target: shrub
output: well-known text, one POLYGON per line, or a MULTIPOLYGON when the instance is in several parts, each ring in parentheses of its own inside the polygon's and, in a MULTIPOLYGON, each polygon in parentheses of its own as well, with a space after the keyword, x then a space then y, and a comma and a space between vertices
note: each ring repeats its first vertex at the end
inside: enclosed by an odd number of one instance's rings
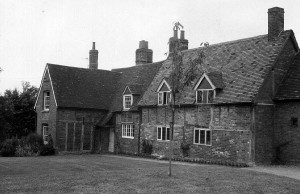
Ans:
POLYGON ((184 157, 188 157, 189 155, 190 144, 187 144, 181 143, 181 146, 180 146, 182 150, 183 155, 184 157))
POLYGON ((54 155, 55 153, 55 148, 53 146, 53 140, 50 134, 49 137, 48 144, 44 145, 43 144, 40 148, 40 154, 41 156, 45 156, 54 155))
POLYGON ((43 145, 43 140, 42 136, 34 133, 30 134, 26 137, 26 144, 31 147, 32 152, 34 153, 38 153, 43 145))
POLYGON ((14 156, 15 154, 16 148, 18 145, 18 140, 16 139, 9 139, 5 140, 2 146, 1 153, 2 156, 7 157, 14 156))
POLYGON ((151 142, 148 140, 143 139, 142 146, 142 153, 148 154, 152 154, 153 150, 153 146, 151 142))
POLYGON ((18 145, 15 152, 15 156, 20 157, 32 156, 36 156, 40 153, 34 153, 32 149, 29 145, 22 145, 24 146, 18 145))

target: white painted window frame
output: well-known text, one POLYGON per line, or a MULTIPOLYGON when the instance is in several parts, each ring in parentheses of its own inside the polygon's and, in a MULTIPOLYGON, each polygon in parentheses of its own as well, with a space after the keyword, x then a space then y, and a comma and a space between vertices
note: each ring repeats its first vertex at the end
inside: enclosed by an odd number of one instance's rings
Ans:
POLYGON ((216 94, 216 93, 215 89, 197 89, 196 91, 196 104, 212 104, 208 102, 208 98, 209 94, 208 96, 209 91, 213 91, 214 95, 213 93, 213 100, 215 98, 216 94), (198 91, 202 91, 202 102, 203 100, 204 95, 203 97, 204 94, 203 91, 207 91, 206 102, 208 103, 200 102, 197 101, 198 99, 198 91))
POLYGON ((161 126, 157 126, 157 140, 159 141, 170 141, 171 137, 171 130, 169 126, 161 126), (166 135, 165 140, 163 140, 162 136, 163 134, 162 130, 163 132, 163 127, 166 129, 166 134, 165 132, 166 135), (159 127, 161 129, 160 132, 160 140, 158 137, 158 133, 159 127), (167 139, 168 135, 167 137, 167 129, 169 129, 169 139, 167 139))
POLYGON ((127 95, 123 95, 123 109, 125 110, 129 110, 131 105, 133 104, 133 98, 132 94, 125 94, 127 95), (126 107, 126 97, 130 97, 130 103, 129 107, 126 107))
POLYGON ((208 146, 212 146, 212 130, 208 128, 194 128, 194 131, 193 144, 200 145, 208 146), (199 143, 201 142, 200 139, 201 141, 200 131, 205 131, 205 136, 204 145, 203 143, 199 143), (207 144, 207 131, 210 131, 210 144, 207 144), (199 136, 198 143, 195 143, 196 133, 197 130, 199 134, 199 136))
POLYGON ((45 111, 49 111, 50 105, 50 91, 44 91, 43 94, 43 110, 45 111), (47 107, 46 103, 47 101, 48 105, 47 107))
POLYGON ((170 86, 165 79, 160 83, 160 84, 156 92, 158 93, 158 105, 162 106, 164 105, 168 105, 171 99, 171 90, 170 86), (169 90, 170 91, 160 91, 162 87, 165 84, 166 85, 169 90), (167 99, 165 103, 163 101, 165 97, 165 95, 167 99))
POLYGON ((122 138, 125 138, 134 139, 134 124, 122 124, 122 138))
POLYGON ((47 139, 49 136, 49 128, 48 124, 43 124, 42 126, 43 136, 44 144, 48 144, 48 139, 47 139))

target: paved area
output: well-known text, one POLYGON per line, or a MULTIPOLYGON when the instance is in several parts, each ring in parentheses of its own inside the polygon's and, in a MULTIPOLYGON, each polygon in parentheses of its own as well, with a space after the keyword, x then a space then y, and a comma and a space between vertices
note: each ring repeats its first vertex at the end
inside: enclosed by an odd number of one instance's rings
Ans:
POLYGON ((281 176, 283 176, 295 179, 300 180, 300 166, 258 166, 254 167, 244 168, 242 169, 249 170, 259 172, 267 173, 276 175, 281 176))

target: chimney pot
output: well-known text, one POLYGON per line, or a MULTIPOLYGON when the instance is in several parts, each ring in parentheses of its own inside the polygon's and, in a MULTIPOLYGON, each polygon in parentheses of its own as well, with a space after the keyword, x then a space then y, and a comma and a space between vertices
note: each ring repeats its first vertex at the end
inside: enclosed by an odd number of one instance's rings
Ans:
POLYGON ((180 37, 181 40, 185 39, 185 34, 184 30, 181 30, 180 37))
POLYGON ((89 69, 98 69, 98 50, 95 49, 95 42, 93 42, 92 48, 93 49, 89 51, 89 69))

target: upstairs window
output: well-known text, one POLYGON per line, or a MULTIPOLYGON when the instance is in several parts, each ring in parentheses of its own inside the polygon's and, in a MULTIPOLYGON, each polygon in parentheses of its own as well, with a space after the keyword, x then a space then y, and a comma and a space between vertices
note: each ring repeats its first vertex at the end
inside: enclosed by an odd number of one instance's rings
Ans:
POLYGON ((171 91, 170 87, 166 81, 164 79, 159 86, 157 90, 158 94, 158 105, 168 105, 171 99, 171 91))
POLYGON ((168 141, 170 140, 170 136, 171 136, 170 132, 170 128, 168 127, 163 126, 159 126, 158 128, 157 126, 157 140, 168 141))
POLYGON ((216 87, 214 86, 206 74, 204 73, 197 83, 194 89, 196 93, 196 103, 201 104, 203 104, 212 103, 215 96, 216 87))
POLYGON ((42 132, 43 136, 44 144, 48 144, 49 140, 49 129, 48 124, 43 124, 42 127, 42 132))
POLYGON ((133 101, 132 95, 123 95, 123 109, 126 110, 130 109, 131 105, 132 105, 133 101))
POLYGON ((44 101, 43 106, 43 110, 49 110, 50 102, 50 91, 44 91, 43 94, 43 99, 44 101))

